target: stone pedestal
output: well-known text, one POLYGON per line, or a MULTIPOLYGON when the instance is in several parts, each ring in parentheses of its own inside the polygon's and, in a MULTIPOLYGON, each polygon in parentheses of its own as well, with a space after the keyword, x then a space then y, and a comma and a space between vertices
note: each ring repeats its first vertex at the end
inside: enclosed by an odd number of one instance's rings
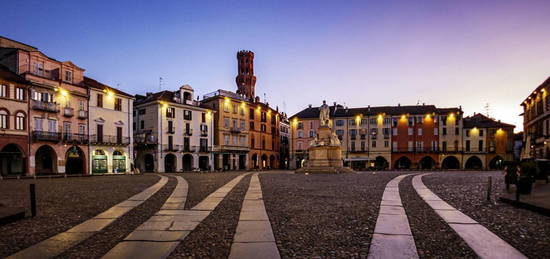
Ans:
POLYGON ((333 174, 355 172, 351 169, 343 166, 343 162, 341 154, 341 149, 340 144, 336 137, 328 126, 320 126, 316 143, 308 148, 309 159, 306 167, 296 170, 295 173, 331 173, 333 174))

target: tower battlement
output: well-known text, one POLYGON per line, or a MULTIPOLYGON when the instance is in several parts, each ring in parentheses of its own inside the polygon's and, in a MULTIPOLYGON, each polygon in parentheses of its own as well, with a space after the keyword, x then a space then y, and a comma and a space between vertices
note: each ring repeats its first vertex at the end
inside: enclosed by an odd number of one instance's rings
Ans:
POLYGON ((238 65, 238 74, 236 78, 237 89, 237 93, 242 94, 248 99, 253 99, 255 96, 255 88, 256 78, 254 75, 254 69, 253 65, 254 53, 248 50, 242 50, 237 53, 238 65))

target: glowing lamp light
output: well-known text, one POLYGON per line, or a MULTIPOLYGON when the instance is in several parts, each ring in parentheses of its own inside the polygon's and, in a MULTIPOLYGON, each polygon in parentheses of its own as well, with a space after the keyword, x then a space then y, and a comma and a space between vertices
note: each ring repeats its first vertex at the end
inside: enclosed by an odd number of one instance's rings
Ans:
POLYGON ((64 89, 60 89, 59 91, 61 95, 61 96, 66 97, 68 96, 68 91, 64 89))
POLYGON ((401 120, 405 120, 406 119, 406 115, 402 114, 404 115, 401 115, 401 120))

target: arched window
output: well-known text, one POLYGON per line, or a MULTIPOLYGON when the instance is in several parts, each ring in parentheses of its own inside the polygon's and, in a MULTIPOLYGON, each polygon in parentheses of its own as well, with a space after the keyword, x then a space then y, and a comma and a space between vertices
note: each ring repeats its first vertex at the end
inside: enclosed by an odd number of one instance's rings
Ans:
POLYGON ((15 126, 16 130, 25 130, 25 117, 26 117, 24 113, 23 112, 19 112, 16 114, 15 121, 15 126))
POLYGON ((7 129, 9 126, 8 122, 9 114, 6 110, 0 110, 0 129, 7 129))

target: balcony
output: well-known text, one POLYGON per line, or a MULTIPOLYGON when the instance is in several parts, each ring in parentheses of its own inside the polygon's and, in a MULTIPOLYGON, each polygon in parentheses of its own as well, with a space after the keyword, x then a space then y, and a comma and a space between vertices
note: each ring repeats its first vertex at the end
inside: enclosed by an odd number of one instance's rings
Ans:
POLYGON ((184 152, 195 152, 195 147, 192 147, 188 145, 182 145, 182 147, 181 151, 184 152))
POLYGON ((52 102, 46 102, 34 100, 32 100, 31 103, 31 107, 36 110, 38 110, 50 112, 55 112, 55 113, 59 112, 59 104, 52 102))
POLYGON ((130 144, 130 138, 128 137, 117 136, 109 135, 99 135, 93 134, 95 135, 90 135, 90 143, 93 145, 99 145, 120 146, 125 146, 130 144))
POLYGON ((74 115, 74 109, 70 107, 64 107, 63 110, 63 115, 66 117, 73 117, 74 115))
POLYGON ((384 134, 384 139, 390 139, 390 135, 388 134, 384 134))
POLYGON ((203 137, 207 137, 208 135, 208 131, 201 131, 200 136, 203 137))
POLYGON ((242 132, 242 130, 240 128, 236 127, 231 127, 230 130, 231 134, 232 133, 238 134, 242 132))
POLYGON ((158 140, 156 136, 155 135, 145 134, 141 133, 143 134, 138 134, 134 135, 134 143, 144 145, 154 145, 158 144, 158 140))
POLYGON ((181 147, 181 145, 168 144, 164 144, 163 146, 163 150, 167 152, 176 152, 180 151, 181 147))
POLYGON ((40 131, 34 130, 32 136, 34 141, 44 141, 59 142, 61 139, 61 133, 56 132, 40 131))
POLYGON ((211 152, 212 150, 212 148, 207 146, 194 146, 193 148, 196 150, 198 150, 198 152, 203 153, 211 152))
POLYGON ((88 136, 84 134, 83 134, 64 133, 62 135, 63 139, 62 137, 63 142, 67 143, 80 144, 88 144, 88 136))
POLYGON ((88 111, 84 110, 79 110, 78 113, 78 119, 87 119, 88 117, 88 111))
POLYGON ((186 128, 184 134, 187 136, 192 136, 192 134, 193 130, 189 128, 186 128))

